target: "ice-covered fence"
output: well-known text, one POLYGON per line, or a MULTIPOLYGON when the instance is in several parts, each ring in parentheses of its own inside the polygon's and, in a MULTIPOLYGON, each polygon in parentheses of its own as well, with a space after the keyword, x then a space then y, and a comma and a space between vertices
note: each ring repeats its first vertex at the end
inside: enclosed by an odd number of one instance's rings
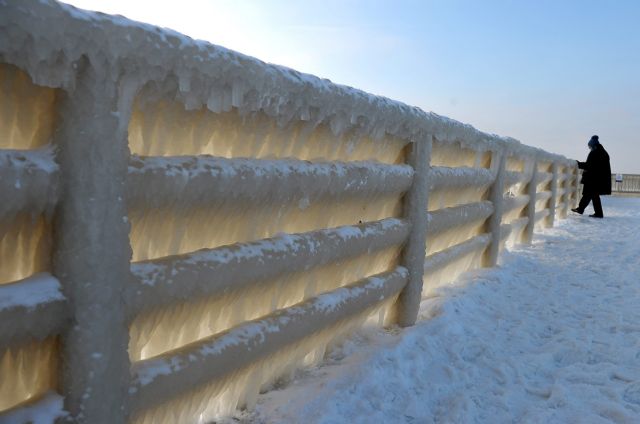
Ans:
POLYGON ((79 422, 201 422, 254 401, 258 392, 289 376, 296 368, 319 361, 330 346, 361 325, 413 324, 421 298, 467 269, 495 264, 503 243, 528 242, 536 226, 551 225, 576 201, 575 162, 419 109, 316 78, 153 27, 45 1, 0 1, 0 358, 0 419, 63 398, 66 410, 79 422))
POLYGON ((612 193, 619 193, 640 194, 640 175, 634 174, 612 174, 612 193))

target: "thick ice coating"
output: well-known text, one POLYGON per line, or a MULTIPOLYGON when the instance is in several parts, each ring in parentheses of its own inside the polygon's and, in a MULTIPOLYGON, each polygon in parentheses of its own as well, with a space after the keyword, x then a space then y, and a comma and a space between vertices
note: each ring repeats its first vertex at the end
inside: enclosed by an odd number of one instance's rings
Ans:
MULTIPOLYGON (((489 151, 504 147, 512 154, 538 153, 543 156, 561 160, 565 158, 520 144, 516 140, 478 131, 471 126, 391 100, 284 67, 265 63, 253 58, 170 31, 118 17, 92 13, 48 0, 40 2, 30 2, 28 8, 12 8, 0 18, 0 26, 11 31, 11 37, 0 37, 0 50, 3 54, 3 60, 25 70, 36 84, 51 87, 72 88, 78 63, 84 56, 105 78, 115 78, 123 72, 120 82, 122 102, 128 102, 129 110, 133 111, 131 132, 134 152, 145 155, 210 154, 228 156, 221 151, 196 149, 191 151, 183 151, 190 145, 210 144, 206 137, 189 142, 192 136, 169 136, 166 143, 158 140, 156 147, 144 148, 152 141, 143 134, 159 133, 162 138, 167 134, 159 126, 164 113, 182 113, 183 104, 187 111, 207 109, 221 117, 226 112, 236 111, 239 115, 231 114, 231 119, 244 124, 247 117, 263 114, 270 119, 261 121, 268 127, 287 128, 302 123, 311 129, 324 124, 330 131, 332 141, 348 134, 380 140, 388 136, 405 142, 422 140, 428 133, 443 143, 456 142, 469 149, 474 158, 468 166, 473 166, 478 150, 489 151), (139 95, 134 107, 133 97, 137 91, 139 95), (146 113, 152 114, 147 118, 137 116, 146 113), (45 24, 55 21, 57 25, 45 24)), ((211 121, 195 115, 187 122, 207 121, 202 125, 217 125, 211 121)), ((200 130, 194 129, 193 134, 212 132, 206 127, 200 130)), ((325 152, 336 152, 335 145, 331 148, 321 147, 325 152)), ((326 157, 321 154, 312 154, 304 159, 326 157)), ((251 136, 259 135, 261 131, 251 130, 251 136)), ((372 159, 351 156, 349 160, 372 159)), ((176 125, 170 131, 176 131, 183 125, 176 125)), ((241 145, 251 141, 239 139, 241 145)))

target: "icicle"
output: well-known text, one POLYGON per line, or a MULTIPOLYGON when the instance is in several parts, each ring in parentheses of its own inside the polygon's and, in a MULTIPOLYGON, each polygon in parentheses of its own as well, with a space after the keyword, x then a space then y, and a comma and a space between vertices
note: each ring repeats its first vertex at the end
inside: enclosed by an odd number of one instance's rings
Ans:
POLYGON ((132 421, 136 424, 158 424, 180 422, 210 422, 222 416, 231 414, 239 406, 251 406, 256 394, 256 388, 265 389, 271 388, 281 378, 290 377, 292 369, 315 365, 323 360, 327 346, 335 345, 347 335, 364 325, 370 325, 369 317, 379 315, 380 309, 389 310, 395 298, 381 305, 375 306, 363 313, 307 337, 299 342, 284 347, 275 354, 244 369, 236 371, 222 379, 197 388, 192 391, 152 409, 140 412, 132 421))
POLYGON ((386 163, 400 163, 403 159, 403 148, 407 141, 378 134, 379 138, 371 137, 359 137, 357 144, 344 131, 346 120, 338 117, 332 118, 330 126, 316 121, 308 121, 292 124, 287 120, 283 126, 276 126, 273 119, 260 112, 242 116, 232 109, 233 88, 221 89, 212 88, 207 100, 207 109, 186 111, 183 105, 173 102, 161 101, 155 104, 137 101, 129 127, 129 140, 132 153, 143 155, 157 155, 161 156, 210 154, 227 157, 283 158, 290 157, 307 160, 359 160, 374 160, 386 163), (334 130, 341 135, 337 138, 333 134, 334 130))
POLYGON ((0 149, 33 149, 46 145, 49 141, 53 132, 55 115, 54 109, 56 90, 40 86, 34 85, 28 75, 16 67, 5 64, 0 64, 0 121, 2 132, 0 139, 0 149))
POLYGON ((340 261, 298 273, 284 275, 271 281, 261 282, 246 290, 236 291, 218 298, 204 298, 200 301, 180 304, 139 315, 133 322, 131 326, 129 353, 132 361, 148 358, 223 331, 243 322, 264 316, 276 309, 286 308, 318 293, 323 293, 368 276, 394 268, 401 248, 396 246, 378 252, 340 261), (277 303, 264 301, 274 297, 277 292, 277 303))
POLYGON ((40 396, 53 389, 57 380, 56 363, 57 356, 55 339, 51 338, 41 342, 34 342, 0 351, 0 400, 0 412, 40 396))

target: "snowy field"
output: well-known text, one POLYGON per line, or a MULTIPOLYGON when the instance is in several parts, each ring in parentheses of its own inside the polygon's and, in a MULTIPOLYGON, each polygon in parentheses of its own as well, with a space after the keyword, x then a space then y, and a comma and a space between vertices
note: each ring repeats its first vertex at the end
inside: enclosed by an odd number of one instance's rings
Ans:
POLYGON ((553 228, 538 234, 532 246, 513 249, 502 256, 499 267, 475 271, 464 275, 459 283, 439 290, 439 296, 422 302, 420 322, 415 326, 402 332, 396 330, 364 332, 351 339, 321 367, 303 372, 286 386, 261 395, 255 412, 230 418, 228 422, 288 423, 640 423, 640 198, 605 197, 603 201, 605 220, 599 220, 573 214, 553 228))

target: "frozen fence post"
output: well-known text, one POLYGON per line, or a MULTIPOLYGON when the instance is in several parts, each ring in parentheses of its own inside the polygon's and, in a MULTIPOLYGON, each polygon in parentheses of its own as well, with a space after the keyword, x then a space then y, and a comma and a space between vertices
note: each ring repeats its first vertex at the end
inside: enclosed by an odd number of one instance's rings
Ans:
POLYGON ((561 218, 566 218, 568 213, 571 195, 571 181, 570 183, 571 177, 569 173, 571 169, 568 165, 563 167, 563 178, 564 176, 563 187, 564 191, 563 198, 564 202, 562 207, 561 218))
POLYGON ((530 180, 527 187, 527 193, 529 197, 529 201, 526 210, 526 215, 528 219, 527 224, 523 233, 523 243, 529 244, 532 242, 535 225, 535 212, 538 177, 538 160, 534 158, 533 162, 530 180))
POLYGON ((489 196, 494 208, 493 213, 489 218, 487 230, 491 235, 491 240, 485 254, 483 262, 485 267, 492 267, 496 265, 499 253, 501 241, 501 226, 503 210, 505 169, 506 152, 493 152, 491 162, 491 167, 494 171, 496 176, 491 188, 489 196))
POLYGON ((572 208, 576 207, 576 202, 578 197, 579 183, 579 172, 577 164, 575 163, 570 167, 571 171, 572 178, 573 180, 570 186, 571 188, 571 196, 570 200, 571 204, 570 207, 572 208))
POLYGON ((118 86, 108 75, 99 74, 86 60, 79 63, 75 88, 62 94, 58 104, 58 120, 54 141, 57 146, 60 169, 61 194, 54 220, 54 242, 53 261, 54 273, 60 280, 71 307, 72 323, 63 335, 61 351, 63 367, 61 377, 66 409, 71 413, 74 422, 87 423, 126 423, 129 379, 128 332, 123 303, 123 288, 129 276, 131 252, 128 236, 129 225, 126 219, 125 194, 125 181, 129 156, 126 133, 128 116, 121 116, 117 100, 118 86))
POLYGON ((426 243, 428 189, 428 177, 432 144, 432 136, 427 136, 425 140, 421 140, 410 143, 407 161, 414 169, 414 176, 411 188, 405 195, 404 204, 404 218, 411 223, 411 230, 402 254, 402 265, 408 269, 409 273, 408 284, 399 295, 397 313, 397 321, 400 326, 411 326, 416 322, 422 292, 426 243))
POLYGON ((576 178, 575 191, 576 200, 580 199, 582 195, 583 187, 579 182, 582 179, 583 171, 577 167, 577 164, 575 170, 576 174, 576 178))
POLYGON ((558 179, 559 169, 557 161, 552 162, 552 171, 551 192, 551 196, 549 202, 549 214, 547 218, 546 225, 548 227, 553 227, 555 220, 557 202, 558 184, 558 179))

